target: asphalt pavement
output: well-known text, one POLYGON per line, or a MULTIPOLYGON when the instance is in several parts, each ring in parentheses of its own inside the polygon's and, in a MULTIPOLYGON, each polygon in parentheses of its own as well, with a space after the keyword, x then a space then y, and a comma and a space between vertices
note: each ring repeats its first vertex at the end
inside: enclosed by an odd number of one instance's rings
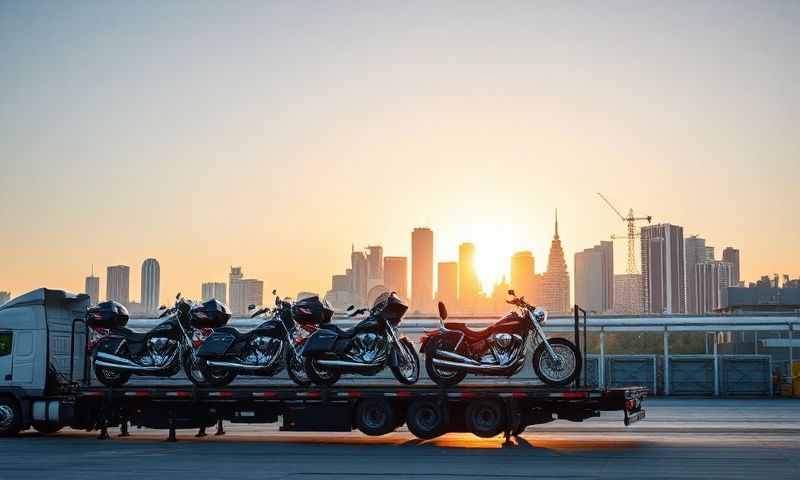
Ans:
POLYGON ((131 438, 116 437, 108 441, 95 440, 96 433, 65 430, 49 437, 30 432, 13 439, 0 439, 0 479, 89 479, 93 478, 138 479, 256 478, 261 479, 387 479, 553 478, 564 479, 603 478, 701 478, 705 479, 800 478, 800 401, 775 399, 730 400, 726 399, 647 399, 647 419, 624 428, 621 414, 613 412, 581 423, 559 421, 528 429, 513 446, 503 447, 501 438, 481 439, 468 434, 454 433, 429 441, 419 441, 404 429, 382 437, 368 437, 358 433, 280 433, 275 425, 226 425, 226 435, 194 438, 195 431, 179 430, 177 443, 165 443, 166 432, 133 429, 131 438))

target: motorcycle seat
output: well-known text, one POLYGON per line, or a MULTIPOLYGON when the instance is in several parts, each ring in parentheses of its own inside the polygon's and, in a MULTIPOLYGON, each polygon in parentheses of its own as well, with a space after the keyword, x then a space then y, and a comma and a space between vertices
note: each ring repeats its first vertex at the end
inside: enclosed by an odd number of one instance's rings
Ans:
POLYGON ((445 322, 445 328, 452 330, 456 330, 462 332, 465 336, 467 338, 471 340, 477 340, 482 339, 488 337, 491 333, 491 326, 486 327, 481 329, 473 329, 468 326, 464 323, 456 322, 445 322))
POLYGON ((120 328, 111 330, 111 334, 119 336, 124 338, 130 343, 135 343, 144 342, 144 341, 148 333, 141 333, 135 332, 127 328, 120 328))
POLYGON ((355 331, 355 327, 345 330, 332 323, 320 325, 321 329, 332 331, 337 334, 337 336, 344 338, 349 338, 353 336, 355 331))
POLYGON ((237 329, 233 327, 229 326, 224 326, 226 327, 222 327, 214 329, 214 332, 227 333, 233 335, 238 338, 239 337, 245 335, 245 333, 241 332, 237 329))

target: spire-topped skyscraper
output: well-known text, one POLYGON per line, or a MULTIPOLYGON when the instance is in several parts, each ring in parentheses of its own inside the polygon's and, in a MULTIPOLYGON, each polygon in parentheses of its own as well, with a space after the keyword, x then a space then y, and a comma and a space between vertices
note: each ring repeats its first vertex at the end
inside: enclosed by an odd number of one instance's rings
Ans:
POLYGON ((570 309, 570 280, 565 261, 564 254, 558 231, 558 225, 557 208, 555 214, 555 229, 548 260, 548 266, 543 279, 543 292, 542 290, 543 307, 550 312, 568 312, 570 309))

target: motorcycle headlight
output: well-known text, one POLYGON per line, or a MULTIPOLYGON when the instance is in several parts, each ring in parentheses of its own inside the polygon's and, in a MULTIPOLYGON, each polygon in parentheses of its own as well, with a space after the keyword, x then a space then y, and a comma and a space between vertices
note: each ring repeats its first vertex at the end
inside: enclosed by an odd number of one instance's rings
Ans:
POLYGON ((536 308, 533 313, 534 318, 538 323, 543 324, 546 322, 547 317, 547 313, 544 309, 538 308, 536 308))

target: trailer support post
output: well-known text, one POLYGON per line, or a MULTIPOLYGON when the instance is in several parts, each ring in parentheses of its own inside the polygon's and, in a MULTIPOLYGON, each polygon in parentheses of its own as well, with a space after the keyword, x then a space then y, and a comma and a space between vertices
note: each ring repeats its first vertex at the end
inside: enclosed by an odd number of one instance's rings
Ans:
POLYGON ((124 417, 121 420, 121 431, 119 435, 117 436, 122 437, 129 437, 130 435, 129 431, 128 430, 128 419, 124 417))
POLYGON ((166 441, 169 442, 176 442, 177 440, 176 435, 174 410, 170 409, 169 412, 169 421, 168 419, 169 432, 168 437, 166 441))
POLYGON ((200 438, 207 436, 206 432, 206 428, 205 425, 201 425, 198 432, 195 436, 195 437, 200 438))
POLYGON ((218 418, 217 423, 217 429, 215 435, 215 436, 219 436, 224 435, 226 433, 223 427, 223 422, 222 418, 218 418))

